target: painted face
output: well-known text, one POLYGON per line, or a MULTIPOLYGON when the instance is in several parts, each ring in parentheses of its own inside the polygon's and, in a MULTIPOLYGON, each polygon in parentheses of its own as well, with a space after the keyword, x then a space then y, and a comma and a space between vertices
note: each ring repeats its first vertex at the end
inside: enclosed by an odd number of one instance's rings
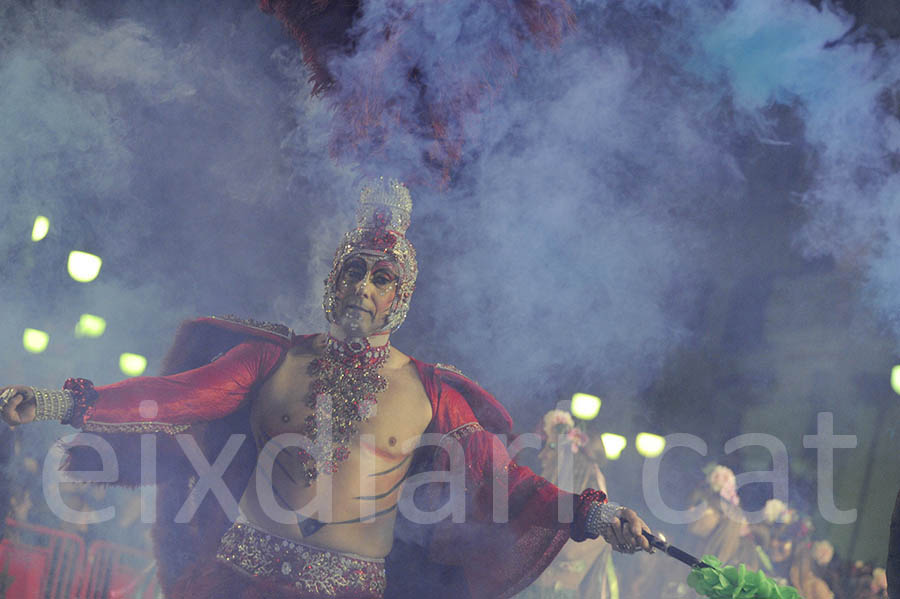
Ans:
POLYGON ((399 276, 397 264, 392 260, 378 255, 355 254, 347 258, 343 265, 337 281, 335 293, 337 300, 337 321, 347 332, 357 336, 367 336, 380 330, 385 326, 396 296, 399 276))

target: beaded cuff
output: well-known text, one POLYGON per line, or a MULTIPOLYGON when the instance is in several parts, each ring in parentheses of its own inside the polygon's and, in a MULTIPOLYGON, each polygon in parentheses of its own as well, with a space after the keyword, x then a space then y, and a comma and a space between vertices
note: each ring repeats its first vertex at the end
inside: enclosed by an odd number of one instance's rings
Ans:
POLYGON ((624 508, 618 504, 612 503, 593 503, 588 513, 585 525, 585 529, 586 535, 590 538, 596 538, 601 535, 605 540, 609 540, 609 534, 613 519, 617 517, 624 508))
POLYGON ((586 526, 589 515, 593 506, 607 503, 607 495, 602 491, 590 488, 583 491, 576 499, 576 509, 571 529, 571 538, 576 541, 582 541, 588 538, 596 538, 596 534, 592 537, 586 526))
POLYGON ((66 390, 61 390, 39 389, 32 387, 32 391, 34 395, 36 407, 35 412, 35 420, 56 420, 65 423, 71 419, 74 405, 74 399, 72 393, 66 390))
POLYGON ((64 384, 63 389, 70 392, 73 398, 73 408, 68 420, 62 420, 63 424, 70 424, 80 428, 83 426, 86 419, 90 418, 94 410, 94 404, 98 398, 98 394, 92 382, 86 379, 80 378, 69 378, 64 384))

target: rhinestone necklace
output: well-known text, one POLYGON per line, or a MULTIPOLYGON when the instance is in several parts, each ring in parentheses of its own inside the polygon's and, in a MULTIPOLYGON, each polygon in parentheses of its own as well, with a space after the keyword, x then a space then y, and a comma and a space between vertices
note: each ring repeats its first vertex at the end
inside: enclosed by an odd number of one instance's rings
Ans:
POLYGON ((387 381, 378 371, 386 362, 390 353, 390 344, 374 347, 366 339, 345 342, 328 335, 322 355, 309 364, 309 375, 315 377, 305 402, 314 411, 306 419, 304 429, 306 436, 313 441, 312 452, 301 449, 299 453, 304 467, 306 484, 310 486, 320 473, 333 474, 350 455, 350 443, 358 431, 358 424, 373 415, 377 401, 376 394, 387 389, 387 381))

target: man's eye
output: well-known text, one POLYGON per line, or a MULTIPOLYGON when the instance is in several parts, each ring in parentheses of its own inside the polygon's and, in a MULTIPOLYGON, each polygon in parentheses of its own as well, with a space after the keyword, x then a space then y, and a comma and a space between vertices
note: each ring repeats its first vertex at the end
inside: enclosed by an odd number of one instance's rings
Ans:
POLYGON ((373 280, 374 280, 375 284, 379 286, 385 286, 390 284, 394 282, 394 278, 388 275, 382 274, 376 274, 373 280))

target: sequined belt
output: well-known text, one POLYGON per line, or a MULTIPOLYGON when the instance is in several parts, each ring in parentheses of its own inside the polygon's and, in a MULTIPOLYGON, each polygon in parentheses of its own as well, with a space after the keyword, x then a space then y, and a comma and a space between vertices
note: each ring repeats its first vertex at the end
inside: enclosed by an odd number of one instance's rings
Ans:
POLYGON ((313 547, 267 533, 239 520, 222 537, 217 555, 217 559, 249 575, 267 582, 296 589, 298 597, 336 597, 360 599, 377 599, 382 597, 386 586, 384 559, 370 558, 313 547))

